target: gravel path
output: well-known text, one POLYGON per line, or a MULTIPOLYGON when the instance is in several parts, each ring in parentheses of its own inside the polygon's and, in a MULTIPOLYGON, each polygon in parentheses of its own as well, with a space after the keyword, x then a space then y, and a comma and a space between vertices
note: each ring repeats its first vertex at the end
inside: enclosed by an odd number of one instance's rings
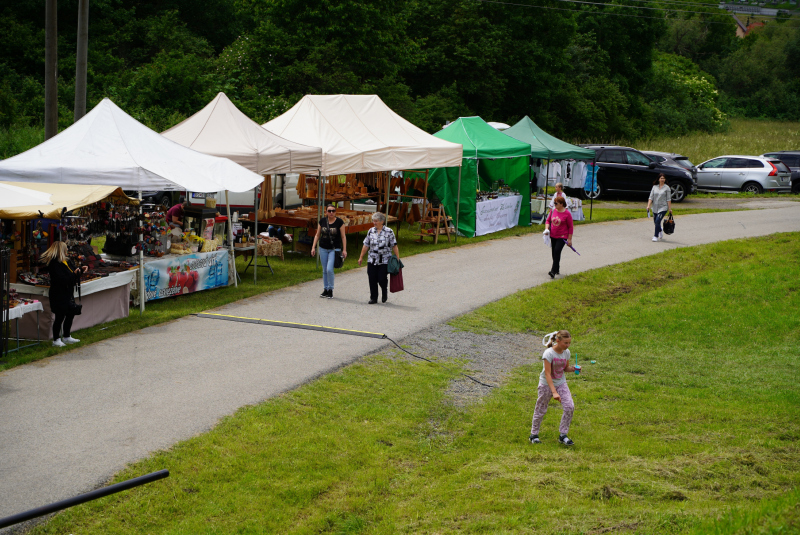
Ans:
MULTIPOLYGON (((401 345, 416 355, 436 361, 446 361, 451 360, 464 362, 465 373, 483 383, 494 386, 502 385, 506 377, 513 369, 522 365, 541 362, 541 354, 544 348, 541 344, 541 337, 528 334, 491 333, 483 334, 457 330, 446 324, 439 324, 402 340, 401 345)), ((463 376, 452 381, 447 391, 447 396, 455 406, 463 407, 481 400, 492 389, 463 376)), ((404 356, 403 352, 396 350, 397 355, 404 356)))
MULTIPOLYGON (((212 428, 222 418, 241 407, 268 399, 388 346, 385 340, 205 319, 193 316, 71 350, 54 357, 0 373, 0 518, 69 497, 101 485, 126 465, 212 428)), ((504 373, 530 356, 530 341, 523 336, 509 337, 519 350, 508 351, 506 342, 480 335, 441 332, 443 322, 518 291, 549 282, 550 256, 539 235, 527 235, 432 252, 404 259, 406 291, 391 295, 388 304, 369 306, 365 268, 336 275, 335 300, 319 300, 319 280, 237 302, 216 310, 223 314, 322 325, 384 333, 399 341, 431 329, 430 339, 444 339, 442 347, 425 346, 420 336, 413 340, 424 352, 467 356, 478 376, 490 383, 503 381, 504 373)), ((800 232, 800 202, 786 208, 691 215, 676 218, 677 233, 663 242, 651 242, 652 222, 644 219, 577 226, 574 242, 581 256, 567 251, 561 265, 564 276, 673 249, 736 238, 764 236, 776 232, 800 232)), ((454 403, 469 403, 471 384, 453 385, 454 403)))

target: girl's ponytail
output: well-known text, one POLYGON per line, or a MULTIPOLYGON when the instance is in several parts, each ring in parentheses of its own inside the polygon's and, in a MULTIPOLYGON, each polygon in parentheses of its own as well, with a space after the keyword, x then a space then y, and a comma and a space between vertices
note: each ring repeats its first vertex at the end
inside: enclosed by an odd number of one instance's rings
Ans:
POLYGON ((571 334, 566 330, 561 330, 546 334, 542 341, 543 345, 549 348, 554 346, 558 340, 571 338, 571 334))

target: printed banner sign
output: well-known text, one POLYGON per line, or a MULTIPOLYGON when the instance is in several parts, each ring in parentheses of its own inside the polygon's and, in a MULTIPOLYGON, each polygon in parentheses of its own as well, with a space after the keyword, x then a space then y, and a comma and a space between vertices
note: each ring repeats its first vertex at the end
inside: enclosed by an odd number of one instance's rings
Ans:
POLYGON ((476 236, 484 235, 506 229, 512 228, 518 225, 520 215, 522 200, 522 196, 507 196, 476 203, 476 236))
POLYGON ((219 250, 211 253, 197 253, 154 260, 145 264, 144 271, 146 301, 150 301, 220 287, 227 286, 229 278, 229 250, 219 250))

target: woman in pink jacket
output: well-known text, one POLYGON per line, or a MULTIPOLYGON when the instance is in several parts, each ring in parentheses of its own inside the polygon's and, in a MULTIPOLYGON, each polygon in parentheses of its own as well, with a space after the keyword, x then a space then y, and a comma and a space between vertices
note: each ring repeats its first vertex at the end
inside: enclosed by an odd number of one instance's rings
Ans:
POLYGON ((566 208, 566 200, 562 197, 558 197, 554 199, 555 209, 551 211, 545 223, 545 231, 549 233, 551 241, 553 263, 548 275, 553 278, 560 273, 560 261, 562 252, 565 244, 572 247, 573 221, 571 214, 566 208))

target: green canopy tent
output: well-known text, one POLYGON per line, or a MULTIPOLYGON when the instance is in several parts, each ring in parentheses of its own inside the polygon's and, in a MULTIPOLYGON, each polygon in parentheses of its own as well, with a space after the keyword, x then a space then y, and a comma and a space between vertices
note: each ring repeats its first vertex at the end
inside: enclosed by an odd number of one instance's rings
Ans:
MULTIPOLYGON (((547 133, 535 124, 529 117, 526 116, 513 126, 503 131, 502 133, 515 139, 531 145, 531 157, 536 158, 552 160, 575 159, 595 159, 595 151, 591 149, 586 149, 563 141, 547 133)), ((545 183, 545 197, 547 197, 547 183, 545 183)))
POLYGON ((463 158, 461 168, 437 168, 430 170, 428 195, 435 194, 445 207, 448 214, 455 217, 458 231, 469 237, 474 237, 476 230, 476 206, 477 190, 489 190, 493 181, 501 181, 522 194, 522 203, 518 224, 522 226, 530 226, 530 165, 531 145, 515 140, 497 130, 478 117, 461 117, 433 136, 463 145, 463 158))

